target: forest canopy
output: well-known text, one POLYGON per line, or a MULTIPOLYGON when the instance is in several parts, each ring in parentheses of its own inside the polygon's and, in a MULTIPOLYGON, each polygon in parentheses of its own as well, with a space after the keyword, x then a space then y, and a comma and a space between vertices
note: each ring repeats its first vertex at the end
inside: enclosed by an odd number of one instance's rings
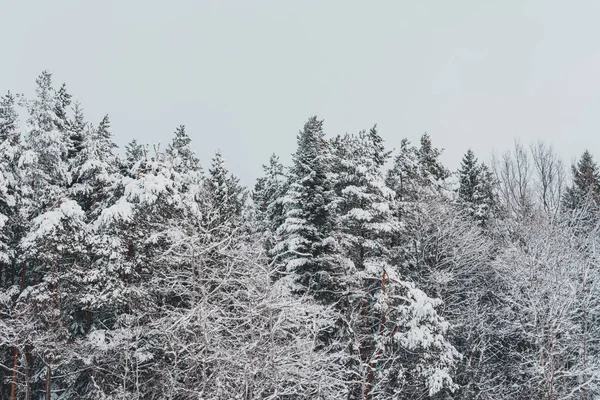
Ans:
POLYGON ((0 100, 0 399, 509 399, 591 399, 600 396, 600 275, 597 249, 600 218, 600 170, 588 149, 567 169, 550 144, 539 142, 526 146, 519 142, 486 165, 468 148, 457 171, 450 171, 440 160, 441 151, 427 133, 416 144, 400 137, 388 147, 376 126, 350 135, 326 135, 324 120, 311 116, 296 134, 297 146, 287 166, 273 153, 253 187, 247 188, 230 172, 220 151, 204 166, 193 152, 192 140, 184 125, 176 127, 167 146, 150 145, 133 139, 119 155, 108 116, 91 123, 64 85, 54 85, 50 72, 40 74, 33 97, 6 93, 0 100))

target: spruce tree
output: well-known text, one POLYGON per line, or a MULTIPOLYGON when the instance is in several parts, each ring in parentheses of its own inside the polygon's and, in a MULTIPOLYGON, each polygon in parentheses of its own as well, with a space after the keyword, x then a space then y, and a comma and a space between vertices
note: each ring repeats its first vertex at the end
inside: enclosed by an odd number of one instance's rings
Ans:
POLYGON ((398 201, 403 202, 416 199, 417 195, 416 191, 419 178, 419 162, 418 149, 410 143, 407 138, 403 138, 398 153, 394 158, 392 168, 388 170, 386 178, 386 185, 396 193, 396 197, 398 201))
POLYGON ((200 170, 200 163, 190 146, 192 140, 186 132, 184 125, 180 125, 176 130, 173 138, 166 151, 167 156, 171 158, 171 161, 176 170, 180 171, 185 170, 200 170))
POLYGON ((334 241, 332 237, 333 220, 330 210, 332 195, 332 189, 327 178, 328 164, 327 166, 328 152, 323 130, 323 121, 314 116, 309 119, 297 136, 297 149, 293 157, 293 164, 290 170, 290 185, 284 200, 285 221, 276 232, 280 240, 273 250, 279 264, 294 280, 300 292, 308 290, 321 300, 331 301, 336 298, 331 292, 339 283, 338 278, 339 272, 331 261, 331 256, 334 246, 334 241))
POLYGON ((71 143, 71 147, 69 150, 68 156, 69 160, 73 160, 79 153, 83 149, 84 143, 85 138, 84 137, 87 124, 84 117, 83 110, 80 103, 76 102, 73 108, 73 118, 70 124, 70 128, 71 134, 69 138, 71 143))
POLYGON ((485 164, 479 163, 472 150, 469 149, 462 159, 461 166, 458 172, 459 177, 458 200, 459 205, 471 216, 475 218, 480 224, 484 224, 493 214, 497 207, 496 197, 494 191, 494 182, 492 174, 488 169, 485 164))
POLYGON ((174 179, 178 181, 181 186, 181 189, 190 205, 194 204, 193 208, 197 210, 196 215, 198 216, 200 204, 202 200, 202 187, 204 179, 203 170, 197 157, 191 146, 191 139, 185 131, 185 126, 181 125, 175 130, 175 135, 166 150, 166 156, 168 161, 172 167, 175 175, 174 179))
POLYGON ((389 153, 385 152, 382 139, 374 128, 369 133, 362 131, 356 136, 347 136, 336 141, 338 149, 337 153, 339 158, 337 162, 336 193, 335 203, 337 212, 336 231, 337 241, 344 250, 344 254, 348 257, 359 271, 365 270, 369 265, 373 266, 387 261, 385 256, 390 240, 397 232, 399 224, 393 213, 394 205, 394 192, 385 186, 382 168, 385 163, 389 153))
POLYGON ((421 136, 420 143, 421 145, 418 151, 419 162, 422 178, 437 183, 442 182, 450 176, 449 172, 443 165, 439 159, 442 152, 442 150, 433 147, 431 139, 429 134, 426 133, 421 136))
POLYGON ((140 174, 141 164, 145 162, 146 155, 147 151, 143 144, 139 143, 136 139, 132 139, 125 147, 125 158, 126 159, 122 160, 121 173, 126 176, 136 177, 140 174))
POLYGON ((49 207, 53 206, 62 196, 65 188, 70 182, 70 174, 66 159, 70 146, 64 130, 66 122, 63 113, 63 106, 69 103, 65 93, 57 95, 52 85, 51 74, 45 71, 36 80, 37 86, 36 90, 37 98, 28 104, 30 116, 28 120, 29 130, 25 136, 26 149, 21 158, 21 164, 25 167, 24 184, 25 194, 29 200, 31 208, 29 211, 34 215, 49 207))
POLYGON ((73 185, 70 189, 70 193, 78 202, 91 220, 95 218, 101 210, 101 206, 105 203, 105 198, 112 195, 112 187, 117 179, 118 165, 118 160, 114 152, 116 145, 113 141, 110 129, 110 121, 107 114, 101 121, 97 127, 86 126, 81 136, 82 140, 81 147, 73 163, 73 185))
POLYGON ((276 242, 276 231, 283 223, 285 218, 284 214, 283 199, 288 187, 288 183, 283 166, 280 162, 278 156, 272 154, 267 165, 263 165, 264 176, 258 178, 251 196, 254 206, 254 221, 255 225, 254 230, 261 236, 264 241, 267 252, 271 251, 276 242))
POLYGON ((600 203, 600 171, 590 152, 586 149, 577 163, 577 165, 572 165, 573 185, 566 190, 563 202, 564 207, 568 210, 574 210, 582 208, 587 204, 591 205, 595 207, 600 203))
POLYGON ((217 151, 212 160, 205 183, 205 195, 203 211, 203 218, 206 229, 217 238, 221 238, 232 233, 242 227, 241 221, 243 208, 246 198, 246 194, 244 189, 239 183, 239 179, 229 172, 220 151, 217 151))
POLYGON ((18 130, 18 115, 15 108, 15 97, 9 92, 0 98, 0 288, 8 283, 9 271, 14 282, 14 266, 18 252, 17 247, 24 225, 21 220, 20 208, 21 204, 20 187, 21 169, 18 163, 22 150, 20 140, 20 134, 18 130), (1 280, 4 273, 4 282, 1 280))

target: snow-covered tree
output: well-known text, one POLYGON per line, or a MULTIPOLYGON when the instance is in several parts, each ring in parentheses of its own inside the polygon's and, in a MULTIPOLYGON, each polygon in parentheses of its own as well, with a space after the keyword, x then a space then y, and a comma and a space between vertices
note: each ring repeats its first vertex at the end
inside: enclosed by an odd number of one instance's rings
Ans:
POLYGON ((600 201, 600 171, 590 152, 586 150, 576 164, 572 166, 573 181, 573 185, 567 189, 563 201, 564 207, 568 210, 572 210, 583 207, 587 201, 596 206, 600 201))
POLYGON ((73 109, 73 117, 69 124, 71 133, 69 139, 71 143, 71 148, 69 149, 68 158, 69 160, 73 160, 79 153, 83 149, 85 137, 85 131, 87 124, 84 117, 83 110, 79 102, 75 102, 73 109))
POLYGON ((263 165, 264 176, 257 179, 254 189, 251 195, 254 206, 254 213, 253 218, 256 225, 254 229, 264 241, 267 252, 271 252, 277 241, 276 233, 278 228, 283 224, 285 218, 283 204, 284 196, 288 188, 288 181, 284 167, 280 162, 278 156, 272 154, 267 165, 263 165))
MULTIPOLYGON (((18 126, 18 115, 15 108, 15 97, 9 92, 0 99, 0 266, 0 286, 4 269, 5 283, 8 279, 8 270, 13 267, 17 253, 16 248, 22 228, 20 222, 20 179, 21 171, 18 165, 18 160, 22 151, 18 126)), ((14 280, 14 268, 12 272, 14 280)))
POLYGON ((364 131, 355 136, 348 135, 336 138, 332 143, 335 160, 333 169, 335 173, 337 222, 334 231, 344 264, 348 265, 347 278, 348 295, 341 307, 347 323, 346 334, 350 343, 349 365, 352 371, 349 376, 351 398, 368 398, 372 399, 403 398, 420 393, 434 394, 444 389, 455 389, 452 373, 458 353, 444 337, 449 326, 434 310, 442 302, 430 298, 401 277, 400 271, 392 262, 390 251, 401 228, 400 222, 394 214, 396 193, 385 185, 382 168, 388 155, 383 146, 383 142, 375 127, 368 132, 364 131), (432 314, 424 317, 423 313, 425 309, 432 314))
POLYGON ((87 230, 85 223, 85 215, 81 208, 74 200, 60 199, 55 208, 42 213, 33 219, 29 230, 21 242, 23 269, 27 266, 33 275, 33 280, 20 295, 17 307, 24 309, 36 316, 36 329, 25 334, 31 348, 30 356, 33 360, 32 393, 43 389, 48 399, 49 393, 68 387, 70 380, 64 378, 74 367, 69 349, 73 337, 82 333, 83 329, 76 316, 88 306, 82 300, 85 294, 84 281, 88 266, 86 247, 87 230))
POLYGON ((295 284, 299 285, 297 289, 301 292, 307 289, 320 299, 331 302, 336 297, 333 292, 341 282, 338 278, 341 273, 340 268, 332 262, 331 255, 335 244, 332 237, 333 219, 331 214, 332 188, 327 178, 328 166, 328 151, 323 129, 323 121, 314 116, 309 119, 297 136, 297 149, 293 157, 293 164, 289 171, 290 185, 283 200, 285 220, 277 231, 279 242, 274 248, 272 252, 283 273, 287 274, 295 284))
POLYGON ((29 114, 28 129, 24 137, 26 149, 21 156, 20 165, 24 170, 23 182, 24 194, 29 200, 30 208, 29 212, 34 216, 49 207, 53 207, 62 196, 65 188, 70 182, 70 175, 68 165, 66 161, 70 145, 66 132, 66 120, 64 114, 64 109, 68 104, 68 96, 62 89, 58 94, 53 87, 51 74, 45 71, 37 78, 36 99, 28 103, 29 114))
POLYGON ((204 194, 202 210, 203 225, 210 235, 218 240, 236 230, 243 229, 242 214, 247 195, 245 190, 239 183, 239 178, 230 173, 220 152, 221 151, 217 151, 212 159, 211 166, 208 171, 208 175, 204 182, 204 194))
POLYGON ((468 150, 463 157, 460 168, 458 172, 459 183, 458 194, 458 203, 468 214, 476 219, 481 224, 485 224, 488 219, 493 216, 498 206, 494 189, 494 183, 493 176, 485 164, 479 163, 472 150, 468 150))
POLYGON ((112 196, 112 190, 118 179, 118 160, 114 153, 116 146, 112 139, 109 116, 105 116, 97 127, 87 126, 82 133, 82 142, 72 170, 73 182, 70 193, 78 202, 86 213, 90 214, 90 219, 96 218, 107 197, 112 196))

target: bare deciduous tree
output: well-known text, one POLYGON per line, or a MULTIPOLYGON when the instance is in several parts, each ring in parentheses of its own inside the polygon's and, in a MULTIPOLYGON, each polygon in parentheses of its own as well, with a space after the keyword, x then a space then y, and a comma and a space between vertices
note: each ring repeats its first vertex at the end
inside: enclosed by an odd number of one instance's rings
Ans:
POLYGON ((565 170, 564 165, 552 146, 539 140, 530 146, 534 166, 536 189, 536 197, 545 213, 552 217, 556 216, 560 208, 561 199, 565 182, 565 170))
POLYGON ((531 163, 527 151, 519 141, 515 139, 512 151, 508 151, 503 154, 499 160, 495 155, 492 163, 494 173, 498 183, 500 199, 508 212, 520 218, 524 217, 530 214, 532 206, 531 182, 532 172, 531 163))

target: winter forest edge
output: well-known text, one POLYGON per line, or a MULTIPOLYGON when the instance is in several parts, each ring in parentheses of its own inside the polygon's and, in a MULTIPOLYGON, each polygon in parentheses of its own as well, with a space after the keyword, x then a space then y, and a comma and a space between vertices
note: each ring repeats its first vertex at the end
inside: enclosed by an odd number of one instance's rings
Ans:
POLYGON ((124 158, 116 154, 108 116, 95 125, 86 121, 81 107, 63 86, 53 86, 51 73, 43 72, 38 78, 33 98, 7 93, 0 100, 0 399, 426 399, 600 399, 600 272, 596 250, 600 227, 600 173, 591 153, 585 150, 574 166, 565 167, 551 145, 541 142, 525 146, 518 143, 486 166, 468 149, 458 171, 452 173, 438 160, 441 153, 426 133, 416 145, 403 138, 388 151, 376 127, 356 133, 326 138, 322 120, 311 116, 297 135, 297 147, 288 167, 273 154, 252 189, 245 189, 229 171, 219 152, 203 170, 182 125, 165 148, 132 141, 126 146, 124 158))

